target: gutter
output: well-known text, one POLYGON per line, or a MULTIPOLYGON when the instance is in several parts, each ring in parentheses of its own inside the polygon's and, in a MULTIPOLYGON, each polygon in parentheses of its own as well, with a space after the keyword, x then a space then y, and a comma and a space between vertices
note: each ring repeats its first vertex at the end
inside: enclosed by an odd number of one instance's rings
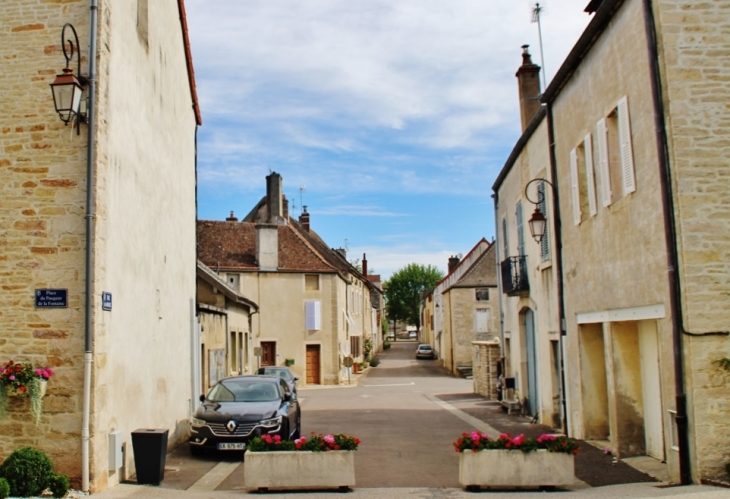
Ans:
POLYGON ((671 181, 671 167, 669 159, 669 148, 666 130, 665 116, 659 59, 656 26, 651 0, 642 0, 644 14, 645 30, 650 66, 651 87, 654 110, 654 121, 657 149, 667 261, 667 274, 670 296, 670 310, 672 329, 675 387, 676 421, 678 435, 680 478, 682 486, 692 484, 688 428, 687 405, 684 376, 683 336, 684 332, 682 310, 680 303, 680 284, 678 270, 677 239, 675 213, 671 181))
POLYGON ((86 218, 85 289, 85 340, 83 394, 82 425, 81 433, 82 441, 82 491, 89 493, 90 457, 90 425, 92 366, 93 361, 92 340, 93 290, 93 234, 95 214, 94 200, 95 188, 94 168, 95 154, 94 140, 95 136, 96 70, 97 46, 97 15, 98 7, 97 0, 90 0, 89 57, 87 107, 88 124, 87 129, 87 177, 86 218))
POLYGON ((552 102, 548 102, 546 106, 546 114, 547 118, 550 170, 553 198, 553 231, 555 235, 555 257, 556 263, 555 276, 556 282, 560 333, 559 337, 560 349, 560 361, 559 365, 561 386, 560 393, 560 401, 562 416, 562 423, 566 438, 570 436, 568 424, 564 359, 564 338, 566 334, 566 324, 564 298, 562 247, 562 235, 557 174, 557 164, 555 148, 555 142, 554 123, 552 109, 552 102))

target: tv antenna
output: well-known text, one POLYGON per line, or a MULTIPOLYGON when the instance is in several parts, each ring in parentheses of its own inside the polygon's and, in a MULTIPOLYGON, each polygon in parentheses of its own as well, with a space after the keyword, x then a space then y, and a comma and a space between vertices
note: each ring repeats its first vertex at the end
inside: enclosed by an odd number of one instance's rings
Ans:
POLYGON ((543 91, 545 90, 546 86, 546 72, 544 60, 543 46, 541 24, 541 16, 546 8, 537 1, 531 8, 532 14, 532 23, 537 23, 538 29, 540 52, 541 63, 542 67, 543 91))
POLYGON ((301 215, 303 204, 303 192, 307 189, 303 186, 300 186, 299 188, 300 202, 300 213, 301 215))

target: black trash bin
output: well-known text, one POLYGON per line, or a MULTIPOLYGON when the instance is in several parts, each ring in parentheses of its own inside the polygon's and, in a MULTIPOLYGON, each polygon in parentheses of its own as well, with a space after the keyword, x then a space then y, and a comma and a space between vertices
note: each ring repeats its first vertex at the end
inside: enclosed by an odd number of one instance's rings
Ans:
POLYGON ((137 480, 137 484, 143 484, 158 485, 164 478, 164 473, 168 436, 168 429, 139 429, 132 432, 132 440, 137 480))

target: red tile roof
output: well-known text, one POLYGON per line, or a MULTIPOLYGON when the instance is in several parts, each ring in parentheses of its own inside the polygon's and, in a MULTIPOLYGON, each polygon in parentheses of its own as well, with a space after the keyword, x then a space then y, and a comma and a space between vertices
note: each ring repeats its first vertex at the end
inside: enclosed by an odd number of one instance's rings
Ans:
MULTIPOLYGON (((197 225, 197 247, 198 259, 211 268, 217 270, 258 271, 256 259, 256 224, 248 222, 231 222, 198 220, 197 225)), ((288 225, 279 225, 278 230, 278 243, 279 271, 300 272, 321 272, 332 273, 338 271, 318 254, 310 244, 288 225)))

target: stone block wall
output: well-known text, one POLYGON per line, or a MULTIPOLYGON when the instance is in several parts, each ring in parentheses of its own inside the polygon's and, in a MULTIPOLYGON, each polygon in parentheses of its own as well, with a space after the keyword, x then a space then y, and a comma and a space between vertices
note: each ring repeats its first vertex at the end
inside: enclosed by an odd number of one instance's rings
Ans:
POLYGON ((474 391, 478 394, 493 400, 498 400, 497 382, 498 380, 498 366, 500 358, 500 347, 498 342, 484 342, 478 341, 472 343, 473 351, 474 355, 473 360, 473 369, 474 391))
MULTIPOLYGON (((64 126, 55 112, 49 85, 65 65, 60 43, 62 27, 67 21, 75 26, 81 40, 88 40, 88 6, 86 1, 43 2, 19 0, 4 3, 0 12, 0 56, 4 66, 0 74, 4 110, 0 117, 0 235, 0 364, 12 360, 31 363, 35 367, 47 366, 54 370, 44 401, 44 414, 37 428, 28 416, 28 400, 12 396, 8 401, 9 417, 0 421, 0 460, 19 447, 29 445, 42 449, 53 459, 56 470, 70 475, 76 485, 79 475, 80 430, 84 316, 85 182, 86 138, 84 125, 78 137, 72 125, 64 126), (63 288, 68 290, 68 307, 56 309, 34 308, 34 291, 40 288, 63 288)), ((82 41, 82 68, 86 63, 87 49, 82 41)))
MULTIPOLYGON (((727 165, 730 154, 730 67, 726 61, 730 49, 730 1, 689 2, 678 0, 660 0, 655 3, 655 15, 659 29, 660 57, 664 96, 679 244, 680 274, 684 330, 695 334, 729 331, 728 310, 730 306, 730 221, 730 170, 727 165)), ((721 335, 703 336, 684 336, 689 414, 695 478, 727 478, 724 466, 730 459, 730 376, 714 362, 730 355, 730 337, 721 335)))

